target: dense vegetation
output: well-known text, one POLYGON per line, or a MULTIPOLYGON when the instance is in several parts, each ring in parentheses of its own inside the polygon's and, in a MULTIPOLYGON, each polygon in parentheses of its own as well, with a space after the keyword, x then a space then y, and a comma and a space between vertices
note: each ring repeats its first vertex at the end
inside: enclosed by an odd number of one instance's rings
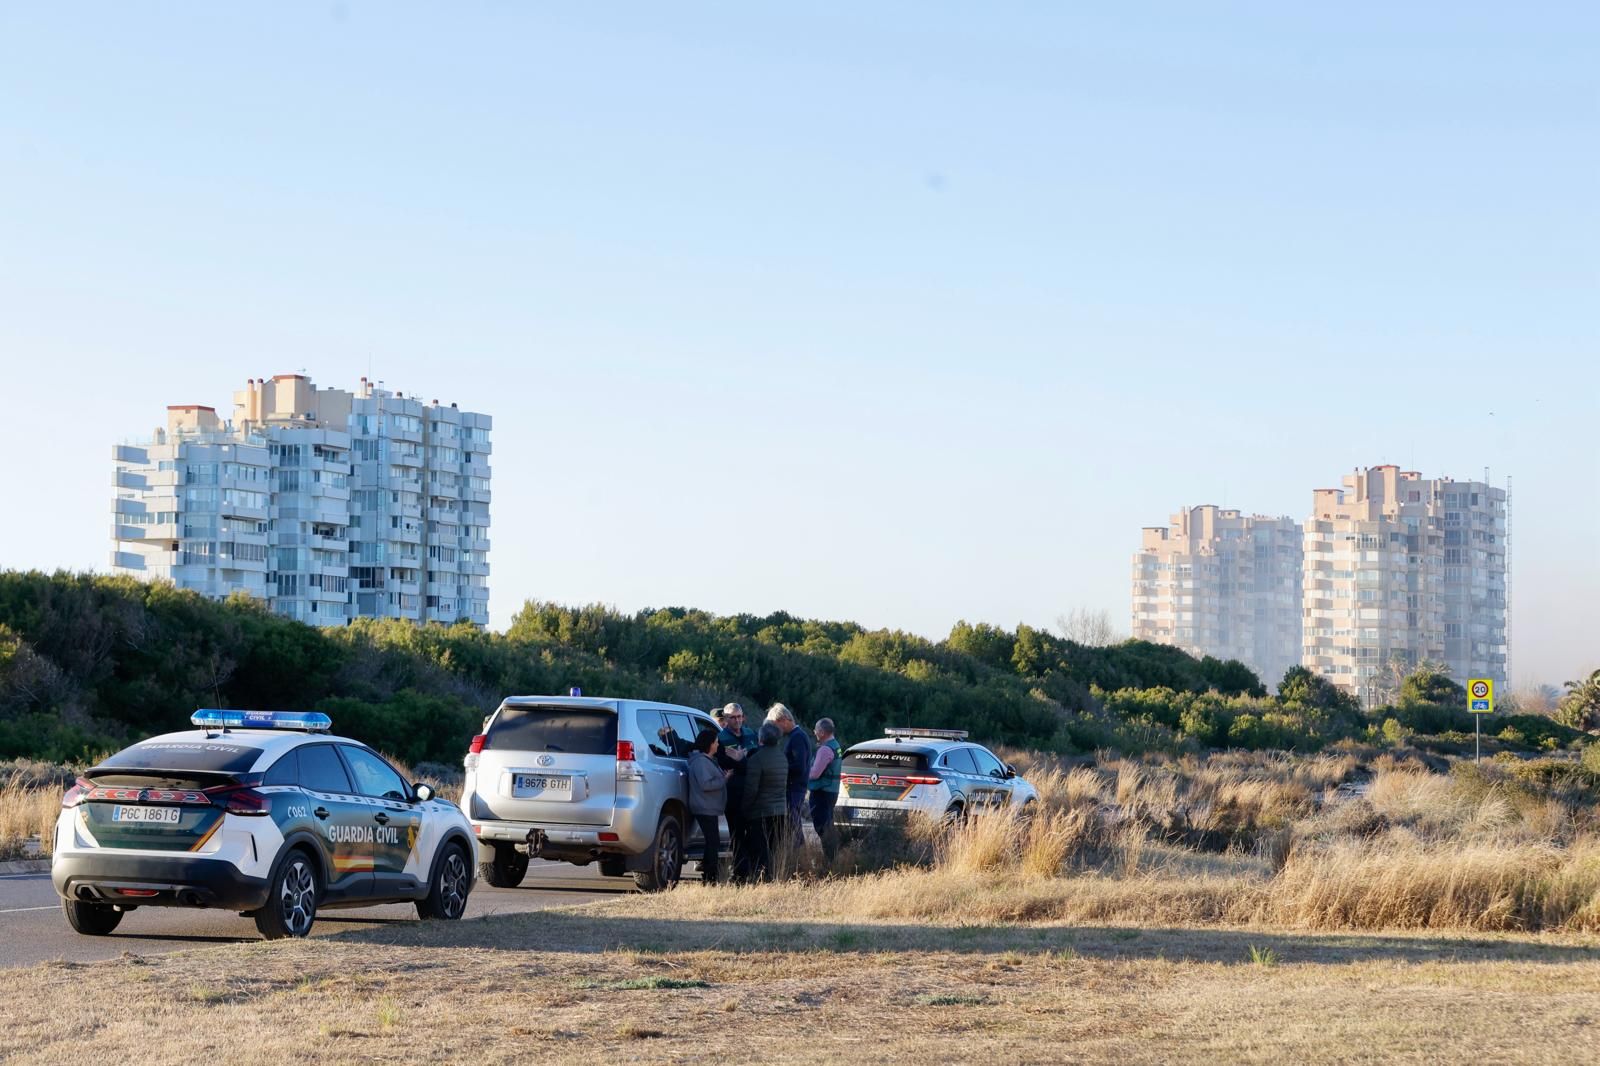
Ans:
MULTIPOLYGON (((0 758, 74 759, 119 746, 138 736, 183 728, 195 706, 323 708, 340 730, 412 761, 455 761, 483 717, 505 694, 583 691, 712 706, 735 698, 757 708, 782 699, 808 720, 830 714, 847 740, 876 734, 891 723, 964 727, 986 742, 1065 752, 1112 748, 1128 752, 1230 748, 1315 750, 1341 738, 1391 739, 1472 729, 1458 685, 1427 672, 1410 679, 1397 705, 1366 717, 1348 696, 1304 669, 1290 670, 1272 694, 1247 667, 1138 641, 1092 648, 1022 624, 1014 631, 959 622, 944 641, 788 616, 720 616, 677 608, 623 614, 597 606, 573 608, 529 601, 506 633, 368 619, 327 631, 273 616, 245 596, 217 602, 161 584, 80 574, 0 571, 0 758)), ((1569 743, 1581 735, 1542 717, 1491 723, 1505 746, 1525 748, 1569 743)))

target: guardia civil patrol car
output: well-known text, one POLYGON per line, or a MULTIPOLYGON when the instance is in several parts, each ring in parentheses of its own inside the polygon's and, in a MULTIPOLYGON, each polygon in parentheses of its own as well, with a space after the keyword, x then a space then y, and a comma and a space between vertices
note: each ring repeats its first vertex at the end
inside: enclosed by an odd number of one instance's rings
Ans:
POLYGON ((987 810, 1014 808, 1022 815, 1031 814, 1038 795, 1034 787, 984 746, 969 741, 967 731, 949 729, 889 728, 882 739, 852 745, 841 757, 841 789, 835 810, 835 824, 844 829, 886 824, 902 824, 913 814, 953 820, 987 810))
POLYGON ((330 735, 331 720, 323 713, 202 710, 190 718, 198 730, 157 736, 135 744, 85 772, 64 797, 55 835, 51 877, 69 923, 79 933, 104 936, 116 928, 125 914, 142 906, 213 907, 250 915, 265 938, 307 935, 319 909, 412 901, 422 918, 459 919, 474 883, 473 840, 469 823, 454 803, 435 797, 427 784, 409 784, 388 762, 362 743, 330 735))

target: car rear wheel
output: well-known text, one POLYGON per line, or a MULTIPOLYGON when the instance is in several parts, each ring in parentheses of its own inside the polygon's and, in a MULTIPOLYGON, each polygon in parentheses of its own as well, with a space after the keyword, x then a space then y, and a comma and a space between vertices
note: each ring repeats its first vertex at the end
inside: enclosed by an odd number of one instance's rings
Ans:
POLYGON ((314 922, 319 894, 318 876, 312 860, 304 851, 294 850, 286 857, 273 879, 268 901, 252 915, 258 930, 266 940, 307 936, 314 922))
POLYGON ((514 846, 507 844, 494 844, 492 858, 479 864, 480 878, 493 887, 510 888, 518 886, 526 874, 530 860, 528 854, 517 850, 514 846))
POLYGON ((471 886, 470 867, 460 844, 448 844, 439 860, 431 883, 429 896, 415 903, 419 918, 438 920, 457 920, 463 916, 471 886))
POLYGON ((82 935, 103 936, 112 932, 120 922, 124 912, 108 904, 65 899, 62 902, 64 914, 73 930, 82 935))
POLYGON ((676 816, 665 813, 661 819, 651 852, 652 864, 649 870, 634 873, 636 886, 646 892, 664 891, 673 888, 680 879, 683 860, 683 838, 681 826, 676 816))

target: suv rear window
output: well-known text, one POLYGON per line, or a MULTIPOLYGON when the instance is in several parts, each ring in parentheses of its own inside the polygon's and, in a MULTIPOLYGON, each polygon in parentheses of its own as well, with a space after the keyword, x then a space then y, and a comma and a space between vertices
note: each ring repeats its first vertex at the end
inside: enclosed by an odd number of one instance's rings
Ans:
POLYGON ((841 765, 842 771, 885 769, 903 771, 918 771, 928 769, 927 753, 911 750, 852 750, 845 753, 841 765))
POLYGON ((616 751, 617 715, 614 711, 552 706, 535 707, 504 707, 489 728, 485 745, 489 749, 556 752, 589 755, 614 755, 616 751))
POLYGON ((135 744, 103 761, 98 768, 110 770, 123 769, 156 769, 236 774, 248 771, 262 754, 260 748, 227 743, 226 739, 173 741, 156 738, 135 744))

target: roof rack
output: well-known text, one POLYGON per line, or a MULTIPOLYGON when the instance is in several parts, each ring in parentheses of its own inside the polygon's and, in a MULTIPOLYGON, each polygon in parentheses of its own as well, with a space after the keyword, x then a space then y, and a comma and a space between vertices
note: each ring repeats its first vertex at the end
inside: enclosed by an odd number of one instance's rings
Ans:
POLYGON ((915 737, 960 740, 968 738, 969 734, 967 730, 947 729, 938 729, 918 727, 889 727, 884 730, 885 735, 895 737, 915 737))

